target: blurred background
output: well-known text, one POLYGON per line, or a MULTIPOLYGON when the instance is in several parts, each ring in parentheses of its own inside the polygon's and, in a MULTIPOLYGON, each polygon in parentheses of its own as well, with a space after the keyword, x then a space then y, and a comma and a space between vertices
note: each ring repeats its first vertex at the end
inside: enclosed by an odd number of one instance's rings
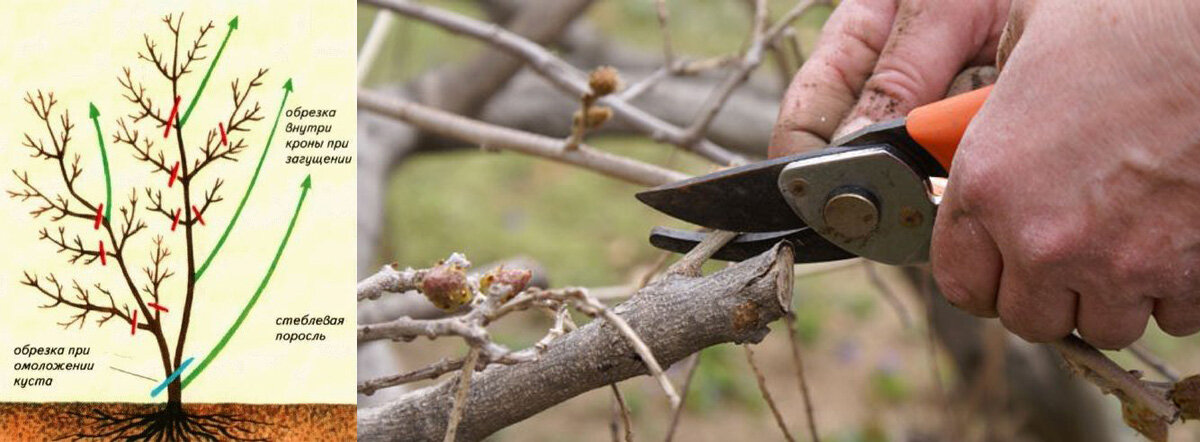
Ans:
MULTIPOLYGON (((1009 335, 994 321, 973 320, 946 306, 920 270, 874 266, 878 282, 861 263, 798 266, 794 300, 807 377, 819 434, 828 441, 943 440, 1133 440, 1136 434, 1122 425, 1117 401, 1066 375, 1057 356, 1009 335)), ((476 266, 516 259, 533 266, 550 287, 583 286, 619 295, 651 270, 673 260, 647 244, 648 229, 656 225, 685 227, 633 199, 639 187, 566 165, 508 152, 498 153, 419 132, 393 119, 359 112, 359 277, 388 262, 424 268, 454 252, 463 252, 476 266)), ((533 74, 521 70, 484 100, 457 104, 451 93, 472 79, 454 71, 492 48, 409 18, 396 17, 375 36, 367 70, 360 67, 361 87, 393 94, 505 126, 565 138, 579 98, 564 95, 533 74)), ((654 0, 590 1, 546 46, 585 72, 601 65, 615 65, 628 85, 663 67, 663 37, 654 0)), ((782 440, 740 348, 724 345, 703 350, 676 440, 782 440)), ((779 98, 798 62, 775 53, 737 91, 707 134, 718 143, 752 157, 764 157, 779 98)), ((738 54, 746 47, 754 2, 735 0, 668 1, 670 42, 677 58, 697 61, 738 54)), ((499 432, 493 440, 611 440, 612 396, 599 388, 499 432)), ((754 352, 793 435, 807 441, 806 422, 785 330, 779 322, 754 352)), ((717 170, 709 162, 631 131, 616 122, 586 139, 592 147, 696 175, 717 170)), ((683 126, 729 70, 718 68, 697 75, 670 77, 633 102, 664 119, 683 126)), ((466 351, 458 340, 420 341, 360 349, 360 379, 411 370, 466 351)), ((620 384, 632 411, 635 434, 642 439, 661 439, 671 416, 654 380, 642 377, 620 384)), ((1200 338, 1174 339, 1151 327, 1139 345, 1186 374, 1200 372, 1200 338)), ((537 0, 426 2, 430 4, 490 22, 512 23, 537 0)), ((541 337, 552 322, 543 315, 511 317, 491 329, 495 340, 512 348, 525 348, 541 337)), ((815 7, 795 22, 790 38, 807 55, 832 7, 815 7)), ((422 300, 360 303, 359 323, 381 320, 422 300)), ((359 45, 366 43, 378 16, 375 7, 358 7, 359 45)), ((360 396, 360 406, 374 405, 432 381, 360 396)), ((1119 364, 1159 377, 1127 352, 1109 353, 1119 364)), ((1200 427, 1176 426, 1171 440, 1200 440, 1200 427)), ((771 0, 772 17, 789 10, 796 2, 771 0)), ((680 385, 679 367, 670 371, 680 385)))

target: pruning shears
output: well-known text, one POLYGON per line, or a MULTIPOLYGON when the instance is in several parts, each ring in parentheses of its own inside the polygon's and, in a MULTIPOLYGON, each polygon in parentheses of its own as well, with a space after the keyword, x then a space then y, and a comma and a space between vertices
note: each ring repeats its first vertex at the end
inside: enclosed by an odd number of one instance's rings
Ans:
MULTIPOLYGON (((796 251, 796 263, 840 260, 857 256, 888 264, 902 265, 927 262, 935 217, 942 189, 934 182, 946 177, 963 133, 988 96, 991 86, 915 108, 905 117, 875 124, 843 137, 824 149, 732 168, 654 188, 636 195, 642 202, 673 217, 705 227, 742 233, 713 255, 714 260, 743 260, 758 254, 782 241, 791 242, 796 251)), ((649 241, 658 248, 684 253, 704 239, 705 233, 654 227, 649 241)))

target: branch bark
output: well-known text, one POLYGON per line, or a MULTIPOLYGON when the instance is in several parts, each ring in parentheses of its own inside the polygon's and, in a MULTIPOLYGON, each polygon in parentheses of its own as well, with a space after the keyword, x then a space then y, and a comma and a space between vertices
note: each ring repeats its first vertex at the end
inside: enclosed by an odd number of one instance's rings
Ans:
MULTIPOLYGON (((647 344, 655 357, 667 366, 709 346, 727 342, 758 342, 768 333, 767 324, 783 316, 785 307, 779 304, 780 290, 790 287, 793 264, 792 250, 785 246, 778 246, 770 251, 706 277, 670 275, 652 283, 632 298, 614 309, 647 344)), ((458 431, 461 440, 479 440, 505 427, 582 393, 636 376, 647 374, 646 367, 625 338, 608 321, 598 320, 567 334, 552 343, 538 360, 509 366, 492 366, 476 375, 467 402, 473 404, 465 410, 458 431)), ((454 391, 453 382, 443 383, 410 393, 396 402, 375 408, 360 410, 358 414, 358 434, 361 440, 437 440, 443 438, 454 391)))
POLYGON ((360 108, 401 120, 426 130, 445 136, 464 140, 487 148, 511 150, 586 168, 608 176, 641 185, 655 186, 687 178, 685 174, 594 149, 581 145, 576 149, 564 150, 562 140, 488 124, 401 99, 389 97, 377 92, 363 90, 358 93, 358 103, 360 108))

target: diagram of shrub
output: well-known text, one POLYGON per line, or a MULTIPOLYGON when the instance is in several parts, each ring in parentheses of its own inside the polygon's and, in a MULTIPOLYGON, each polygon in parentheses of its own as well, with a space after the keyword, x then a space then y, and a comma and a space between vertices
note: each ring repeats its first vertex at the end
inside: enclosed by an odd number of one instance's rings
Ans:
POLYGON ((213 350, 198 349, 188 341, 196 321, 223 321, 227 318, 199 318, 192 315, 196 303, 211 302, 215 284, 203 284, 209 266, 221 266, 220 253, 227 241, 236 245, 238 234, 231 234, 251 195, 293 85, 290 79, 279 82, 283 89, 268 88, 269 70, 264 68, 242 74, 225 88, 208 84, 230 38, 238 29, 238 18, 229 21, 223 35, 212 22, 188 26, 182 14, 163 16, 159 39, 147 32, 133 62, 153 69, 122 68, 116 79, 127 110, 98 109, 83 97, 63 97, 39 90, 28 92, 23 99, 37 120, 23 135, 23 144, 32 158, 54 165, 31 172, 18 168, 8 196, 24 202, 39 227, 39 239, 66 259, 60 267, 23 269, 22 283, 50 309, 62 312, 61 326, 84 333, 132 334, 132 345, 156 347, 162 372, 150 394, 158 404, 121 412, 100 408, 74 414, 80 424, 66 437, 162 440, 199 439, 250 439, 260 422, 233 413, 209 412, 186 405, 187 387, 219 354, 262 294, 291 235, 311 183, 311 177, 298 184, 295 212, 268 215, 291 219, 265 275, 235 321, 213 350), (258 162, 245 190, 233 191, 224 183, 222 165, 243 160, 258 162), (118 155, 128 155, 149 172, 150 180, 126 179, 108 161, 118 155), (196 107, 227 110, 221 121, 190 120, 196 107), (197 229, 225 229, 215 242, 199 241, 197 229), (258 99, 279 96, 279 111, 270 116, 258 99), (209 214, 212 208, 236 204, 231 216, 223 220, 209 214), (99 156, 102 168, 87 167, 81 159, 99 156), (76 128, 78 114, 85 114, 84 126, 76 128), (141 71, 156 73, 139 79, 141 71))

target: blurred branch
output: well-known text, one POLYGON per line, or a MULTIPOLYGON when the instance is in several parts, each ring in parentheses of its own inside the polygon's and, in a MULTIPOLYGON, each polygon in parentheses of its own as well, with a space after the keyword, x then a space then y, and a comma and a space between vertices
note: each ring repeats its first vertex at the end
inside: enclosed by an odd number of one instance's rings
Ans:
POLYGON ((870 283, 876 288, 878 292, 892 308, 896 313, 903 327, 907 329, 912 327, 913 322, 907 309, 893 290, 881 277, 878 273, 874 265, 871 261, 863 260, 862 265, 870 283))
MULTIPOLYGON (((496 25, 483 22, 461 15, 407 0, 365 0, 361 2, 392 10, 406 16, 438 26, 448 31, 480 40, 525 61, 529 68, 540 74, 562 91, 573 96, 581 96, 588 92, 585 74, 556 56, 542 46, 496 25)), ((616 115, 656 141, 665 142, 696 153, 718 164, 727 165, 744 163, 746 159, 705 139, 687 139, 683 130, 644 111, 615 96, 600 98, 597 103, 612 108, 616 115)))
POLYGON ((361 86, 369 74, 395 20, 392 12, 385 10, 380 10, 376 14, 368 33, 359 51, 357 63, 357 84, 361 86))
POLYGON ((766 30, 766 1, 756 1, 752 43, 733 73, 711 94, 708 103, 697 114, 698 116, 682 135, 682 143, 689 145, 702 139, 708 127, 716 117, 735 90, 749 78, 750 73, 761 64, 764 50, 776 40, 784 30, 790 28, 791 23, 816 4, 826 4, 828 0, 805 0, 798 3, 768 30, 766 30))
POLYGON ((1178 382, 1180 378, 1179 372, 1168 365, 1160 358, 1147 348, 1139 343, 1135 343, 1126 349, 1132 353, 1138 360, 1147 365, 1169 381, 1174 382, 1178 382))
POLYGON ((752 350, 748 344, 742 344, 748 365, 751 369, 762 397, 767 404, 772 414, 777 425, 780 429, 785 439, 790 442, 795 442, 795 438, 790 433, 778 407, 773 399, 771 395, 764 376, 754 360, 752 350))
POLYGON ((477 144, 485 148, 510 150, 578 166, 612 177, 640 185, 655 186, 687 178, 685 174, 594 149, 582 144, 577 149, 565 150, 561 140, 481 122, 368 90, 358 92, 358 107, 412 124, 425 130, 477 144))

